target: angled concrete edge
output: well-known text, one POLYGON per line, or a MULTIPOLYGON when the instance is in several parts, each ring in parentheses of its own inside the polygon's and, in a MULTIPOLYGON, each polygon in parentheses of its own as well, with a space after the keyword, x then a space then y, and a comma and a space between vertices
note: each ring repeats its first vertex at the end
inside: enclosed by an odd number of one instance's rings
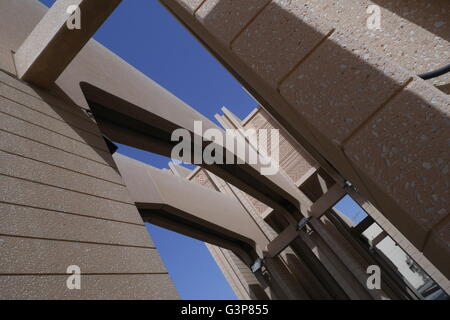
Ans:
POLYGON ((86 0, 57 0, 47 13, 23 43, 14 55, 18 77, 24 80, 45 88, 49 87, 55 81, 113 11, 120 4, 121 0, 98 0, 94 1, 86 0), (68 11, 72 5, 79 8, 80 22, 79 28, 69 29, 67 22, 72 11, 68 11))
MULTIPOLYGON (((267 245, 267 239, 255 223, 248 215, 242 206, 236 199, 222 193, 216 192, 180 177, 170 174, 138 161, 116 153, 114 158, 133 200, 138 208, 145 218, 153 213, 158 215, 158 219, 166 218, 167 228, 171 221, 177 222, 177 227, 184 222, 189 229, 196 228, 195 235, 190 235, 210 243, 218 245, 234 250, 238 247, 248 255, 248 259, 243 258, 248 263, 257 256, 261 249, 267 245)), ((178 232, 185 233, 177 228, 178 232)))

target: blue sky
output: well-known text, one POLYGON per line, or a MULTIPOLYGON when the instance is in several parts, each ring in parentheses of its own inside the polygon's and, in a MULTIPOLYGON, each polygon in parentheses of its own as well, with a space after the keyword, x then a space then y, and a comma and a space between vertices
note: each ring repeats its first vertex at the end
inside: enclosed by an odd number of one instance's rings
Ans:
MULTIPOLYGON (((258 105, 242 88, 241 86, 156 0, 135 1, 124 1, 98 31, 94 38, 122 58, 210 119, 215 121, 214 116, 224 105, 242 119, 258 105)), ((203 243, 155 226, 147 226, 182 299, 237 299, 231 289, 203 243)), ((120 145, 119 152, 162 169, 167 167, 168 158, 120 145)), ((341 211, 348 212, 350 217, 358 222, 364 215, 361 210, 350 198, 346 198, 337 206, 341 211)), ((39 0, 50 7, 56 0, 39 0)))

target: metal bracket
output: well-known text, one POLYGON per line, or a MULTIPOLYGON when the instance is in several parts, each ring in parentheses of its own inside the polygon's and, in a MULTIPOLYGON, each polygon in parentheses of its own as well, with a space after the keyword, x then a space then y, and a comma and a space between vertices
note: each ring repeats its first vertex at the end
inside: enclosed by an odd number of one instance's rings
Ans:
POLYGON ((349 189, 355 191, 356 191, 356 186, 351 183, 350 181, 346 180, 345 183, 344 189, 345 187, 345 189, 349 189))
POLYGON ((302 230, 309 222, 311 219, 311 217, 303 217, 305 218, 301 218, 303 219, 298 223, 297 228, 298 231, 302 230))
POLYGON ((82 110, 89 118, 94 119, 94 115, 92 111, 93 110, 82 108, 82 110))
POLYGON ((256 273, 257 272, 263 267, 264 263, 264 259, 259 258, 257 259, 256 260, 251 267, 251 269, 252 273, 256 273))

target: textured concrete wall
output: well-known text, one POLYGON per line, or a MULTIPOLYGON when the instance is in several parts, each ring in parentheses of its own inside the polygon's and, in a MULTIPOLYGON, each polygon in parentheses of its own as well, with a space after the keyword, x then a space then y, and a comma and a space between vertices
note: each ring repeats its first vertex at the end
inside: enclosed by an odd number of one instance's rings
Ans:
MULTIPOLYGON (((430 85, 445 85, 445 78, 426 83, 412 76, 446 61, 448 47, 447 2, 431 1, 425 5, 418 1, 404 1, 405 12, 389 2, 382 11, 387 23, 384 35, 365 31, 364 8, 371 2, 347 1, 337 4, 330 1, 318 1, 311 5, 309 1, 165 0, 179 17, 251 88, 253 92, 296 139, 310 143, 346 177, 356 184, 418 248, 444 271, 448 271, 448 153, 447 149, 449 106, 448 96, 430 85), (423 20, 420 12, 431 12, 431 24, 423 20), (348 22, 349 9, 359 22, 348 22), (423 56, 430 51, 437 54, 429 58, 423 56)), ((3 298, 174 298, 176 293, 95 125, 76 104, 36 90, 0 71, 0 109, 1 241, 0 284, 3 298), (78 264, 83 272, 82 291, 68 291, 65 285, 67 265, 78 264)), ((144 104, 148 101, 144 84, 124 88, 117 76, 110 79, 103 74, 133 74, 137 84, 149 83, 147 79, 92 40, 57 83, 73 101, 86 109, 87 105, 78 82, 87 79, 121 96, 144 104)), ((15 74, 11 51, 17 48, 45 11, 42 5, 24 0, 4 0, 0 4, 0 69, 15 74)), ((294 179, 311 163, 298 167, 298 159, 283 151, 282 160, 289 176, 294 179)), ((336 274, 347 272, 337 256, 336 274)), ((257 220, 259 208, 255 207, 251 213, 257 220)), ((349 284, 347 292, 357 292, 349 284)), ((250 272, 245 265, 241 272, 250 272)), ((283 143, 286 149, 289 145, 287 139, 283 143)))
POLYGON ((132 299, 163 299, 178 298, 177 293, 136 208, 132 202, 96 125, 81 109, 42 93, 0 71, 0 277, 0 299, 132 299), (67 269, 71 265, 78 265, 81 269, 81 290, 69 290, 66 285, 67 269))
POLYGON ((268 1, 208 0, 201 2, 182 0, 161 0, 165 5, 211 50, 281 124, 323 165, 326 158, 345 179, 349 180, 421 251, 448 276, 448 263, 450 255, 448 232, 449 215, 448 176, 448 144, 450 99, 442 90, 447 83, 448 76, 428 82, 418 79, 416 74, 448 63, 449 31, 448 21, 450 2, 441 0, 429 1, 405 0, 400 3, 377 1, 306 1, 278 0, 268 1), (379 4, 382 10, 382 31, 368 30, 366 9, 369 4, 379 4))
MULTIPOLYGON (((48 9, 37 1, 0 1, 0 239, 0 299, 167 299, 179 297, 136 208, 130 198, 113 160, 95 123, 72 99, 43 92, 16 79, 12 51, 16 50, 48 9), (67 269, 71 265, 78 265, 81 270, 81 290, 69 290, 66 285, 67 269)), ((80 90, 78 82, 73 90, 80 90)), ((82 107, 87 107, 85 100, 82 107)))

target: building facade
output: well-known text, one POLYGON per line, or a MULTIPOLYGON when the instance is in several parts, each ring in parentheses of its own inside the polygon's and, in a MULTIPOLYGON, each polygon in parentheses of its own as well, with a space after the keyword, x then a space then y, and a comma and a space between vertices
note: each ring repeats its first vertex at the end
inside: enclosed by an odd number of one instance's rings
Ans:
MULTIPOLYGON (((163 5, 234 75, 262 105, 242 121, 226 109, 216 117, 222 128, 209 120, 91 38, 93 34, 122 1, 118 0, 58 0, 50 10, 35 0, 1 0, 0 5, 0 220, 0 299, 175 299, 179 297, 144 225, 144 220, 204 241, 240 299, 445 299, 449 292, 449 147, 449 73, 426 81, 419 75, 447 64, 450 59, 450 2, 404 0, 389 4, 382 1, 224 0, 160 0, 163 5), (280 129, 280 171, 273 175, 262 175, 261 168, 245 160, 241 163, 203 165, 192 172, 171 163, 169 173, 114 153, 114 141, 170 157, 174 144, 170 135, 179 128, 200 139, 201 151, 214 144, 195 130, 196 120, 206 129, 234 129, 245 145, 265 157, 271 158, 242 134, 249 129, 280 129), (363 220, 355 222, 334 206, 345 197, 350 197, 365 211, 363 220), (75 4, 82 13, 86 24, 79 31, 68 28, 68 7, 75 4), (381 289, 367 285, 369 266, 377 266, 381 271, 381 289), (68 275, 79 270, 83 278, 81 290, 71 288, 68 275)), ((239 157, 234 151, 225 149, 223 156, 239 157)))
MULTIPOLYGON (((317 246, 318 240, 310 242, 312 251, 316 250, 316 257, 324 263, 327 269, 353 299, 375 299, 416 298, 423 299, 427 298, 445 297, 448 290, 448 279, 438 270, 374 208, 361 203, 361 212, 364 206, 371 216, 366 213, 364 219, 357 224, 345 214, 333 206, 321 221, 326 227, 315 224, 316 228, 327 228, 323 230, 308 229, 309 237, 314 233, 338 255, 326 257, 331 253, 324 248, 317 246), (381 286, 388 291, 364 290, 370 295, 365 295, 350 288, 359 286, 367 289, 366 284, 368 275, 366 271, 370 265, 383 265, 383 272, 389 273, 390 279, 381 286), (426 290, 435 285, 436 291, 432 290, 433 296, 426 290), (337 222, 341 225, 330 229, 330 224, 337 222), (436 283, 442 285, 441 289, 437 289, 436 283), (398 296, 392 295, 392 291, 397 291, 398 296)), ((292 141, 286 131, 262 108, 258 107, 242 121, 225 108, 221 108, 224 114, 215 116, 225 128, 246 130, 253 129, 280 129, 280 166, 289 178, 299 186, 308 184, 312 185, 314 180, 321 180, 318 163, 299 145, 292 141)), ((257 295, 264 290, 254 284, 258 282, 249 269, 230 251, 219 247, 207 244, 209 250, 236 294, 241 299, 281 298, 286 299, 282 294, 276 295, 276 291, 266 289, 266 296, 257 295)), ((232 186, 206 170, 198 168, 190 173, 184 168, 171 164, 172 171, 198 183, 221 192, 227 192, 239 198, 253 217, 272 241, 278 234, 270 225, 269 213, 271 209, 251 196, 241 193, 232 186)), ((281 254, 284 258, 282 262, 292 275, 300 279, 305 276, 305 270, 299 269, 291 261, 296 254, 290 247, 281 254)), ((306 287, 304 294, 310 289, 310 295, 302 298, 313 299, 325 299, 330 297, 324 296, 315 296, 316 288, 306 287)), ((306 285, 297 282, 296 286, 306 285)))

